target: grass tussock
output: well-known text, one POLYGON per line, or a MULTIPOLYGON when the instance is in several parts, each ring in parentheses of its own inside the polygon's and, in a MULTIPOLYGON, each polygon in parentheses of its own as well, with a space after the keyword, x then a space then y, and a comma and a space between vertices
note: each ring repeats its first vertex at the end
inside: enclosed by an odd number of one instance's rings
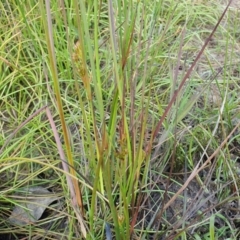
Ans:
POLYGON ((237 1, 181 1, 177 3, 171 0, 163 1, 76 1, 35 1, 29 0, 22 4, 18 1, 1 1, 0 6, 0 161, 0 239, 164 239, 239 239, 239 203, 240 171, 239 148, 239 27, 240 10, 237 1))

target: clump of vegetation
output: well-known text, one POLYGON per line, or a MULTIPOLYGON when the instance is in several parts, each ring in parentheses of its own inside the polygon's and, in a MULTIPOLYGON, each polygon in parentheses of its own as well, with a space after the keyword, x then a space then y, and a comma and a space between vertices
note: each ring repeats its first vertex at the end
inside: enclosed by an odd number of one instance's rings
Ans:
POLYGON ((239 176, 240 172, 239 155, 239 69, 238 65, 239 45, 239 8, 233 0, 228 4, 221 1, 171 1, 96 1, 29 1, 23 5, 18 1, 4 1, 0 3, 1 26, 0 31, 0 110, 0 187, 0 239, 108 239, 238 239, 240 235, 239 228, 239 176))

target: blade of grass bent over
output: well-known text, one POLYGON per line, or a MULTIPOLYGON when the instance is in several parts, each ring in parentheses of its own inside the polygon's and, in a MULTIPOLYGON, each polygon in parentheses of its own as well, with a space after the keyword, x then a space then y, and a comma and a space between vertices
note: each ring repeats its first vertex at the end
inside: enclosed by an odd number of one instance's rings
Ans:
MULTIPOLYGON (((46 113, 50 123, 52 130, 54 134, 55 140, 57 144, 58 150, 60 157, 62 160, 62 165, 65 172, 69 173, 69 169, 62 146, 58 132, 51 113, 48 107, 46 109, 46 113)), ((76 209, 77 203, 77 198, 75 194, 73 182, 70 176, 66 174, 66 177, 68 185, 72 198, 73 203, 73 207, 74 209, 80 225, 81 227, 81 231, 84 237, 86 238, 87 235, 85 226, 84 225, 83 219, 77 208, 76 209)), ((75 172, 75 169, 74 170, 75 172)), ((75 180, 76 182, 76 179, 75 180)))

